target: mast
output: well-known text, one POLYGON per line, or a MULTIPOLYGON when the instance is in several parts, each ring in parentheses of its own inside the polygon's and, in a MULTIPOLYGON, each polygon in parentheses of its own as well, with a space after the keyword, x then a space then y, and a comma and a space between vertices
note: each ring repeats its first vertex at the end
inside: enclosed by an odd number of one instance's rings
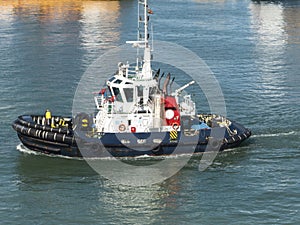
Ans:
POLYGON ((144 0, 144 32, 145 46, 145 50, 148 46, 148 0, 144 0))
MULTIPOLYGON (((151 15, 152 11, 148 8, 148 0, 138 0, 138 30, 137 41, 127 41, 126 43, 134 44, 132 45, 137 48, 137 55, 139 52, 139 48, 144 48, 143 61, 142 66, 142 70, 140 74, 138 74, 139 79, 148 80, 152 79, 151 57, 151 47, 149 43, 149 32, 148 28, 149 24, 149 12, 151 15), (142 33, 141 35, 140 27, 140 23, 143 23, 144 27, 143 35, 142 33), (141 13, 143 14, 143 18, 141 17, 141 13), (139 6, 141 5, 142 7, 139 6)), ((137 67, 139 62, 137 57, 137 67)))
POLYGON ((150 48, 148 38, 149 40, 148 25, 148 17, 149 19, 148 13, 149 9, 148 8, 148 0, 144 0, 144 39, 145 43, 144 56, 144 62, 142 71, 143 77, 143 79, 152 79, 151 59, 151 50, 150 48))

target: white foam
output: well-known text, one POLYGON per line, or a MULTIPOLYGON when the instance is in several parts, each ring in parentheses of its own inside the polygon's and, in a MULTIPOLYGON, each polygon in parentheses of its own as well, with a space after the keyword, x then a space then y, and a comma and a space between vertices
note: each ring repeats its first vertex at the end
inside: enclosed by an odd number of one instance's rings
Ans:
POLYGON ((24 145, 20 143, 19 146, 18 144, 16 148, 18 148, 16 149, 23 153, 34 155, 39 155, 43 154, 29 149, 24 146, 24 145))
POLYGON ((36 152, 38 151, 31 150, 26 147, 21 143, 15 148, 21 152, 26 154, 35 155, 48 156, 46 157, 61 158, 68 159, 83 160, 83 158, 77 157, 73 157, 60 155, 54 154, 47 154, 40 152, 36 152))
MULTIPOLYGON (((90 161, 97 160, 101 160, 105 161, 114 160, 131 161, 144 160, 154 160, 173 159, 177 159, 183 157, 196 157, 203 154, 203 152, 199 152, 191 154, 191 153, 174 154, 168 155, 147 155, 147 154, 139 156, 133 157, 92 157, 88 158, 82 157, 73 157, 60 155, 54 154, 46 154, 44 153, 31 150, 26 147, 21 143, 15 148, 21 152, 26 154, 35 155, 40 155, 49 157, 53 157, 66 159, 85 160, 92 160, 90 161)), ((232 151, 235 149, 227 149, 226 152, 228 151, 232 151)))
MULTIPOLYGON (((172 159, 176 159, 180 157, 191 157, 191 154, 181 154, 163 155, 150 155, 144 154, 146 155, 137 156, 119 157, 102 157, 98 158, 94 157, 90 158, 86 158, 86 160, 114 160, 131 161, 135 161, 142 160, 140 161, 151 160, 155 160, 172 159)), ((196 153, 195 153, 193 154, 198 154, 196 153)))
POLYGON ((252 137, 273 137, 284 136, 295 135, 298 133, 294 131, 291 131, 289 132, 274 133, 268 134, 262 134, 252 135, 252 137))

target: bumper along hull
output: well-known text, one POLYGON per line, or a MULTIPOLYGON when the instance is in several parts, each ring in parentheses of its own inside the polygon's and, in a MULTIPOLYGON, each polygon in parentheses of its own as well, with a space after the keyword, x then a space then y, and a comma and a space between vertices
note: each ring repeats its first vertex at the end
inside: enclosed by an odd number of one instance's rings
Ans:
POLYGON ((13 129, 17 132, 19 138, 23 145, 29 149, 40 153, 59 155, 73 157, 130 157, 145 155, 155 156, 160 155, 185 154, 196 153, 215 150, 220 151, 227 149, 236 147, 251 136, 251 131, 236 122, 231 122, 230 127, 217 127, 209 129, 191 130, 183 130, 175 133, 167 132, 135 133, 106 133, 99 136, 92 136, 88 135, 89 131, 83 130, 72 131, 72 118, 54 117, 57 121, 62 120, 66 121, 66 125, 53 128, 49 125, 45 125, 44 116, 19 116, 12 125, 13 129), (216 133, 219 138, 214 138, 216 133), (221 139, 219 134, 223 134, 221 139))

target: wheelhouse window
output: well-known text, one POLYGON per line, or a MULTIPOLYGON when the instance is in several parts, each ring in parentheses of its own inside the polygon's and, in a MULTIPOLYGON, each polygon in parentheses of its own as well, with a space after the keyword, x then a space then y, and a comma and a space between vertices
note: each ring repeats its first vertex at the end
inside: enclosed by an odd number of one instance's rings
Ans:
POLYGON ((113 77, 108 80, 110 82, 111 82, 116 78, 114 77, 113 77))
POLYGON ((114 81, 115 84, 119 84, 122 83, 122 80, 118 79, 114 81))
POLYGON ((138 97, 143 97, 143 86, 138 86, 137 89, 137 93, 138 97))
POLYGON ((122 96, 121 96, 119 88, 114 87, 112 88, 113 90, 114 95, 116 99, 116 101, 124 102, 123 101, 122 96))
POLYGON ((124 88, 124 90, 123 88, 126 99, 127 102, 133 102, 133 88, 124 88))

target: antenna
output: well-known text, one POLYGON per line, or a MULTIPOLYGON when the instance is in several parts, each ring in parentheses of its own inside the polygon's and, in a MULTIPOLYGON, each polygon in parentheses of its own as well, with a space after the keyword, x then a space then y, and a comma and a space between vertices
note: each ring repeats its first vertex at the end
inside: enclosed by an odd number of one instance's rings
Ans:
MULTIPOLYGON (((149 14, 153 14, 152 10, 148 7, 148 0, 138 0, 138 25, 137 40, 135 41, 126 41, 126 43, 134 44, 132 45, 137 48, 137 66, 139 63, 139 48, 144 48, 144 51, 142 63, 142 71, 137 71, 137 74, 139 78, 144 80, 148 80, 152 79, 152 75, 151 62, 152 59, 151 54, 151 47, 149 44, 149 36, 150 36, 148 31, 149 19, 149 14), (144 23, 144 34, 141 34, 141 24, 139 23, 144 23), (140 5, 143 5, 143 8, 140 7, 140 5), (141 13, 143 13, 143 16, 141 16, 141 13)), ((153 44, 153 40, 152 38, 152 42, 153 44)))

